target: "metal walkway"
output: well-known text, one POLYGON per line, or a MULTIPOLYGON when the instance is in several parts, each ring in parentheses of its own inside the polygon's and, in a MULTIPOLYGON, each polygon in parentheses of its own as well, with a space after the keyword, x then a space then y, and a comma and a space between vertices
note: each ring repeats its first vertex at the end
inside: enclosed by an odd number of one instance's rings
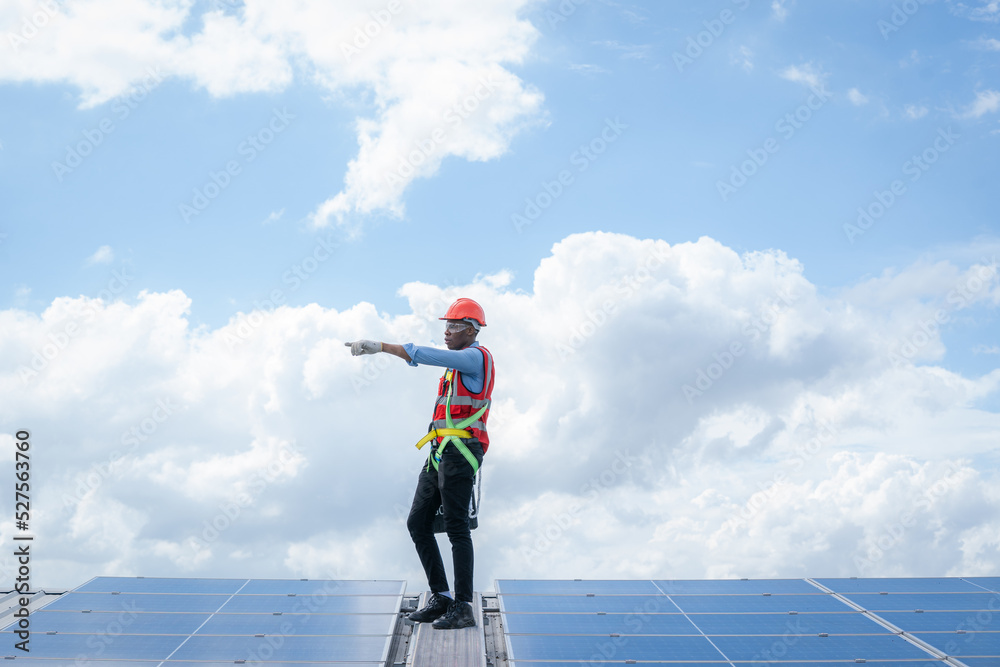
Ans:
POLYGON ((423 593, 419 599, 407 596, 400 613, 387 667, 507 667, 505 643, 503 639, 501 621, 495 595, 475 593, 473 605, 476 621, 475 626, 458 630, 435 630, 430 623, 414 624, 406 620, 406 614, 426 604, 429 593, 423 593))

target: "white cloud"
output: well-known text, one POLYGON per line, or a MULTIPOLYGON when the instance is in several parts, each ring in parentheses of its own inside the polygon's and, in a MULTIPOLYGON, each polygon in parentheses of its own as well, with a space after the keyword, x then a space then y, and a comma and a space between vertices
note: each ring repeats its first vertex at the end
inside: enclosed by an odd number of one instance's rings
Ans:
POLYGON ((971 6, 963 2, 955 0, 947 0, 952 12, 959 16, 977 21, 996 22, 1000 19, 1000 0, 980 0, 979 4, 971 6))
POLYGON ((84 261, 87 266, 91 266, 97 264, 107 264, 114 260, 114 253, 112 248, 107 245, 102 246, 84 261))
POLYGON ((1000 40, 993 38, 982 37, 970 44, 977 49, 987 51, 1000 51, 1000 40))
POLYGON ((856 106, 860 106, 864 105, 868 103, 869 99, 856 88, 851 88, 848 92, 848 98, 850 102, 856 106))
POLYGON ((645 60, 649 58, 652 47, 648 44, 632 44, 624 43, 614 40, 595 41, 595 44, 609 49, 621 53, 622 58, 636 60, 645 60))
POLYGON ((789 14, 789 8, 794 4, 794 0, 772 0, 771 4, 772 14, 778 21, 784 21, 789 14))
POLYGON ((988 113, 993 113, 1000 109, 1000 91, 992 90, 978 91, 975 100, 960 117, 965 118, 978 118, 988 113))
POLYGON ((447 290, 418 282, 401 287, 408 311, 393 317, 364 302, 342 312, 317 305, 238 314, 217 330, 189 325, 190 299, 180 292, 142 293, 133 304, 58 298, 40 316, 16 309, 0 311, 0 343, 9 362, 0 373, 0 441, 9 448, 14 429, 28 427, 45 440, 36 529, 47 547, 34 564, 33 577, 42 586, 73 586, 98 573, 223 576, 404 578, 417 590, 423 581, 404 523, 421 456, 412 446, 426 428, 438 370, 409 367, 388 355, 352 358, 342 343, 359 337, 425 343, 440 341, 440 314, 459 293, 484 303, 491 323, 480 337, 497 358, 498 373, 485 473, 482 528, 477 533, 477 586, 486 590, 495 577, 730 577, 981 574, 1000 568, 998 471, 988 458, 1000 433, 1000 414, 974 406, 1000 391, 1000 370, 972 378, 936 366, 945 351, 934 319, 943 308, 955 328, 965 317, 1000 305, 997 264, 919 263, 825 296, 804 277, 804 266, 777 250, 740 254, 709 238, 675 245, 605 232, 566 237, 537 267, 531 292, 512 291, 506 272, 447 290))
POLYGON ((284 208, 277 211, 272 211, 264 221, 260 224, 264 225, 268 225, 272 223, 280 221, 283 217, 285 212, 284 208))
POLYGON ((904 108, 904 115, 911 120, 915 120, 926 116, 929 110, 925 106, 908 104, 904 108))
POLYGON ((752 58, 753 58, 753 51, 744 45, 741 45, 737 54, 732 55, 731 62, 740 66, 747 72, 753 71, 754 65, 752 58))
POLYGON ((198 14, 191 0, 124 0, 111 6, 96 0, 51 5, 42 17, 34 0, 14 0, 0 10, 0 32, 8 35, 13 55, 0 60, 0 80, 67 83, 79 89, 81 107, 94 107, 122 94, 154 73, 157 81, 169 77, 185 78, 217 97, 284 90, 296 77, 312 79, 325 89, 342 94, 359 88, 372 92, 372 113, 356 118, 359 151, 348 167, 341 191, 317 207, 311 219, 316 226, 375 212, 404 213, 403 193, 413 180, 433 176, 445 158, 454 156, 477 162, 500 157, 526 123, 538 122, 543 96, 507 69, 524 61, 538 33, 530 23, 517 17, 528 0, 500 0, 477 4, 474 11, 448 0, 435 0, 415 6, 400 2, 302 0, 278 5, 260 0, 246 0, 237 11, 213 10, 198 14))
POLYGON ((572 71, 588 75, 597 74, 603 74, 610 73, 610 70, 594 64, 583 63, 581 64, 570 64, 568 68, 572 71))
POLYGON ((919 53, 917 49, 912 49, 909 54, 909 58, 902 59, 898 62, 901 69, 904 69, 913 65, 921 64, 922 58, 919 53))
POLYGON ((787 80, 807 86, 812 89, 817 90, 825 90, 825 83, 827 75, 809 63, 797 66, 790 66, 784 69, 780 74, 781 77, 787 80))

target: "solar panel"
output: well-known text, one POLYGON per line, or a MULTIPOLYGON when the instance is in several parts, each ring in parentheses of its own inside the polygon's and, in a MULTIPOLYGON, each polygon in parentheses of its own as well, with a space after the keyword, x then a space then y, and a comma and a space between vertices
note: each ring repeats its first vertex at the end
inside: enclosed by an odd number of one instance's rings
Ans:
POLYGON ((855 594, 844 594, 844 597, 866 609, 874 611, 912 611, 918 609, 948 611, 961 611, 1000 610, 1000 594, 992 593, 895 593, 879 594, 863 593, 855 594))
POLYGON ((398 595, 400 591, 399 581, 387 580, 329 580, 325 581, 301 580, 253 579, 249 581, 238 591, 242 594, 272 594, 287 595, 291 594, 315 597, 347 595, 398 595))
POLYGON ((386 627, 390 627, 397 614, 315 614, 311 613, 295 614, 240 614, 218 613, 213 615, 197 628, 196 634, 277 634, 282 632, 282 627, 289 628, 284 633, 289 635, 289 631, 297 636, 320 635, 362 635, 383 634, 386 627))
POLYGON ((905 611, 897 612, 880 612, 879 617, 900 628, 910 632, 929 631, 945 631, 956 632, 962 630, 973 632, 978 631, 989 631, 1000 632, 1000 615, 990 611, 982 612, 954 611, 929 611, 925 612, 905 611))
POLYGON ((519 594, 548 595, 612 594, 625 595, 658 595, 663 592, 652 581, 638 580, 497 580, 498 592, 511 595, 519 594), (498 590, 502 584, 503 590, 498 590))
POLYGON ((345 636, 305 637, 276 635, 263 637, 247 636, 198 636, 189 637, 171 656, 171 660, 233 660, 238 658, 260 662, 275 661, 326 661, 334 659, 355 661, 368 660, 384 662, 388 649, 386 637, 372 636, 345 636))
POLYGON ((965 580, 975 585, 994 592, 1000 592, 1000 577, 972 577, 970 578, 965 578, 965 580))
MULTIPOLYGON (((242 661, 275 667, 286 664, 304 667, 335 664, 341 667, 385 664, 406 584, 401 581, 303 581, 212 579, 184 579, 101 577, 90 581, 31 614, 30 657, 8 655, 13 649, 2 651, 19 663, 28 662, 53 665, 52 659, 70 659, 92 667, 104 665, 116 667, 221 667, 242 661)), ((13 626, 6 627, 0 634, 4 647, 14 647, 13 626)))
POLYGON ((827 637, 811 636, 788 637, 771 635, 767 636, 715 636, 711 638, 727 658, 735 661, 768 662, 779 660, 848 660, 863 659, 867 660, 888 659, 919 659, 928 657, 927 652, 897 636, 833 635, 827 637))
POLYGON ((232 594, 237 592, 247 583, 247 579, 220 579, 174 578, 118 577, 97 577, 74 589, 78 592, 95 592, 104 593, 119 592, 142 593, 186 593, 209 594, 232 594))
POLYGON ((793 615, 785 613, 730 613, 694 614, 689 617, 696 624, 698 629, 708 635, 817 635, 821 633, 836 634, 891 634, 891 631, 860 612, 849 613, 801 613, 793 615))
POLYGON ((237 595, 225 601, 218 611, 224 613, 349 613, 353 614, 374 613, 384 613, 395 605, 392 611, 398 610, 399 596, 377 595, 346 595, 330 596, 321 598, 310 596, 252 595, 237 595))
POLYGON ((227 595, 171 594, 145 593, 80 593, 72 591, 63 595, 58 599, 46 606, 47 610, 99 611, 124 613, 153 612, 215 612, 231 597, 227 595))
POLYGON ((34 633, 56 632, 61 633, 94 633, 103 632, 108 635, 131 634, 191 634, 210 618, 210 614, 168 613, 150 612, 141 613, 99 612, 86 613, 79 611, 53 611, 47 609, 33 612, 30 617, 31 629, 34 633))
MULTIPOLYGON (((1000 593, 994 592, 1000 578, 768 580, 650 580, 496 581, 497 597, 510 667, 565 667, 569 664, 607 665, 634 662, 649 667, 757 667, 846 667, 862 661, 877 667, 954 667, 942 657, 949 656, 970 667, 1000 667, 1000 593)), ((223 667, 241 663, 293 667, 380 667, 386 664, 405 588, 402 581, 300 581, 229 579, 181 579, 105 577, 94 579, 32 614, 31 657, 0 655, 41 665, 58 665, 73 661, 93 667, 223 667)), ((13 647, 12 625, 0 632, 0 642, 13 647)))
POLYGON ((737 612, 787 612, 791 611, 804 612, 845 612, 850 610, 840 601, 827 594, 814 595, 729 595, 695 596, 673 595, 669 597, 684 613, 737 612))
POLYGON ((887 578, 833 579, 819 578, 814 581, 838 593, 876 593, 887 592, 910 593, 933 592, 975 592, 983 590, 972 582, 959 578, 887 578))
POLYGON ((995 664, 1000 665, 1000 640, 1000 634, 993 632, 983 632, 959 634, 952 632, 942 632, 938 633, 914 633, 917 638, 944 652, 949 655, 964 659, 963 656, 986 657, 992 657, 996 660, 995 664))
MULTIPOLYGON (((132 659, 165 660, 185 637, 175 635, 118 635, 85 633, 85 634, 33 634, 30 639, 30 657, 16 657, 17 662, 42 658, 51 658, 76 659, 83 656, 87 659, 132 659)), ((14 641, 6 639, 13 635, 7 634, 4 638, 3 651, 10 656, 14 641)))
POLYGON ((574 612, 639 613, 677 612, 680 610, 665 596, 584 595, 503 595, 501 599, 503 607, 506 611, 519 612, 574 612))
POLYGON ((762 594, 766 593, 777 594, 816 594, 820 592, 817 588, 804 580, 798 579, 777 579, 771 580, 749 579, 739 580, 657 580, 653 582, 663 594, 762 594))
POLYGON ((500 580, 495 583, 511 667, 554 667, 568 664, 623 664, 632 660, 647 667, 692 664, 744 667, 767 664, 783 667, 845 667, 863 662, 881 667, 947 667, 946 655, 958 657, 969 667, 1000 666, 1000 616, 989 612, 1000 610, 1000 596, 984 591, 999 582, 999 578, 925 579, 722 580, 718 581, 652 580, 661 595, 648 595, 646 582, 500 580))
POLYGON ((700 632, 689 619, 681 614, 651 614, 641 617, 637 615, 616 613, 610 614, 584 613, 570 614, 544 613, 511 613, 506 616, 506 632, 510 634, 522 633, 608 635, 615 633, 624 634, 685 635, 696 635, 700 632))
POLYGON ((509 635, 509 645, 513 656, 528 656, 532 659, 545 660, 567 660, 589 662, 611 660, 623 663, 627 660, 645 661, 663 659, 668 656, 673 660, 702 661, 723 661, 725 657, 704 636, 639 636, 619 637, 567 635, 509 635))

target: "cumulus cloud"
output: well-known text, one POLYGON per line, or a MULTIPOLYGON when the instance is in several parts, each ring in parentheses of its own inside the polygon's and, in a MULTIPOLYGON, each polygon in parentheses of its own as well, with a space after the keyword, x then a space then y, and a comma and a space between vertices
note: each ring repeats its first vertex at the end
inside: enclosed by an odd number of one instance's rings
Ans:
POLYGON ((851 88, 848 92, 848 98, 850 102, 856 106, 861 106, 868 103, 868 98, 863 94, 856 88, 851 88))
POLYGON ((538 122, 543 96, 508 69, 524 60, 538 34, 534 26, 517 16, 528 0, 501 0, 477 4, 474 11, 445 0, 421 3, 419 8, 402 2, 365 0, 332 3, 308 0, 277 5, 259 0, 247 0, 236 10, 213 9, 199 14, 190 0, 124 0, 111 7, 97 0, 83 0, 68 4, 14 0, 0 9, 0 32, 8 36, 12 53, 0 60, 0 80, 69 84, 79 89, 82 108, 103 104, 152 77, 158 82, 168 77, 179 77, 217 97, 284 90, 296 77, 313 81, 326 90, 341 94, 361 89, 371 92, 372 111, 355 119, 359 150, 348 166, 342 189, 317 207, 311 219, 318 226, 374 212, 404 213, 402 195, 412 180, 434 176, 444 159, 454 156, 473 161, 491 160, 506 152, 513 137, 528 123, 538 122))
POLYGON ((962 113, 960 117, 965 118, 978 118, 988 113, 993 113, 1000 109, 1000 91, 992 90, 986 90, 977 92, 975 101, 962 113))
POLYGON ((904 114, 908 119, 915 120, 926 116, 928 112, 928 108, 922 105, 915 105, 909 104, 904 107, 904 114))
POLYGON ((942 368, 942 330, 994 310, 1000 302, 997 260, 919 263, 828 294, 815 289, 799 262, 778 250, 739 253, 709 238, 678 244, 605 232, 567 236, 538 265, 530 291, 512 290, 507 272, 450 288, 412 282, 399 288, 409 307, 396 316, 365 302, 340 311, 318 305, 239 313, 215 330, 188 324, 191 299, 179 291, 143 293, 131 303, 60 297, 39 315, 16 309, 0 311, 2 442, 10 450, 15 429, 29 428, 37 441, 36 532, 47 547, 35 562, 34 579, 51 586, 73 586, 96 574, 301 577, 404 578, 415 591, 425 585, 404 524, 422 454, 411 447, 426 428, 439 369, 410 367, 387 355, 353 358, 342 344, 357 337, 440 345, 440 313, 460 293, 485 304, 491 324, 480 337, 498 361, 477 556, 477 588, 487 590, 495 577, 749 577, 984 574, 1000 568, 1000 480, 991 458, 1000 429, 1000 414, 987 408, 1000 387, 1000 370, 974 378, 942 368))

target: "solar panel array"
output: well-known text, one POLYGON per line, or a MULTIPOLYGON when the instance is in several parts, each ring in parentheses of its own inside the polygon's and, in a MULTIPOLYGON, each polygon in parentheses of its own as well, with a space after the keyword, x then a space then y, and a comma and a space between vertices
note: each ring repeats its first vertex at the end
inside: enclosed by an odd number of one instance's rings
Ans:
POLYGON ((314 666, 367 667, 385 664, 406 585, 404 581, 364 581, 97 577, 30 615, 30 654, 14 650, 13 626, 4 627, 1 653, 7 664, 78 665, 120 667, 180 666, 202 667, 243 664, 314 666))
POLYGON ((637 664, 649 667, 759 667, 836 667, 864 663, 887 667, 1000 667, 1000 577, 901 579, 676 580, 568 581, 497 580, 496 587, 511 667, 553 667, 637 664))
MULTIPOLYGON (((541 581, 497 580, 496 587, 510 667, 552 667, 639 664, 648 667, 843 667, 861 662, 887 667, 1000 667, 1000 577, 867 579, 541 581)), ((403 581, 346 581, 227 579, 177 579, 98 577, 31 614, 31 653, 16 652, 13 625, 3 629, 1 656, 7 664, 86 665, 93 667, 219 667, 236 664, 361 667, 386 664, 405 588, 403 581)))

